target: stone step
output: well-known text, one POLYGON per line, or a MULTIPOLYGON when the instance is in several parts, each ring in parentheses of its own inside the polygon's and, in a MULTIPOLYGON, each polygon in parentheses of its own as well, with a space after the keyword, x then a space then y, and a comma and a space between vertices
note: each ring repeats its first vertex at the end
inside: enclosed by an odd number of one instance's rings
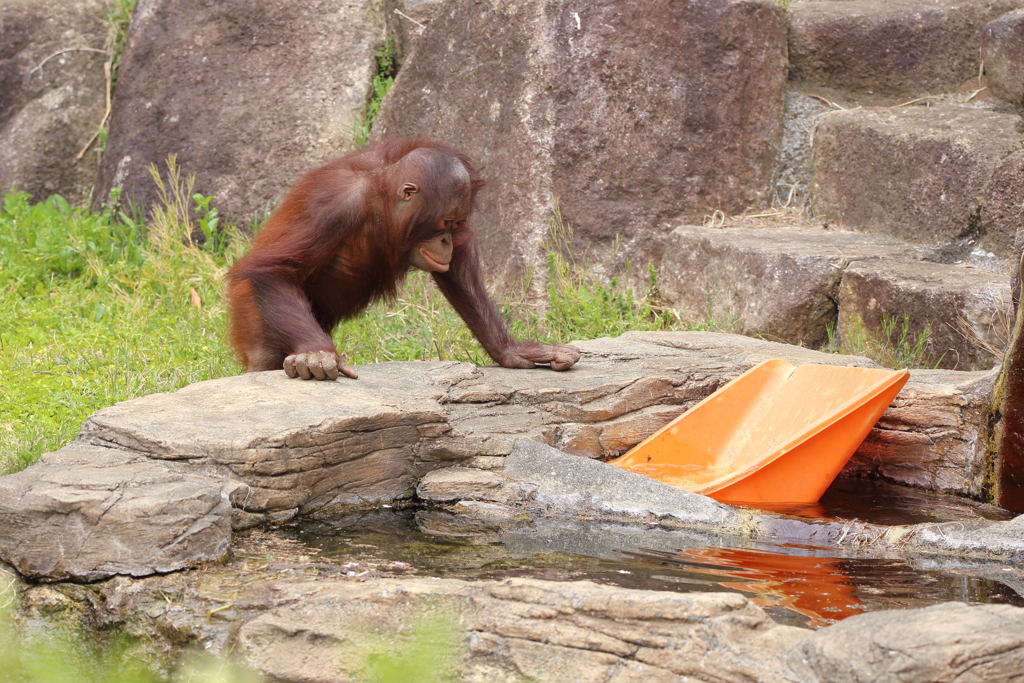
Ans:
POLYGON ((838 222, 845 228, 892 235, 916 243, 957 242, 1003 255, 1012 254, 1014 233, 1019 226, 1020 216, 1007 215, 1006 206, 1024 205, 1024 185, 992 182, 993 177, 1013 176, 1022 160, 1017 156, 1024 140, 1021 116, 984 109, 949 105, 834 111, 822 116, 814 133, 810 209, 816 218, 838 222))
POLYGON ((839 2, 825 0, 797 1, 788 7, 790 76, 794 80, 870 94, 908 96, 950 92, 979 73, 979 52, 986 23, 1024 6, 1023 0, 850 0, 839 2))
POLYGON ((838 333, 840 342, 853 340, 856 335, 877 340, 895 320, 898 335, 905 315, 911 338, 930 330, 923 360, 930 365, 965 370, 989 369, 999 362, 991 349, 1003 349, 1008 331, 1010 279, 1007 274, 922 260, 933 252, 887 236, 800 227, 715 229, 696 226, 679 226, 668 237, 660 272, 660 290, 667 304, 677 310, 684 322, 696 324, 711 322, 729 331, 818 348, 827 341, 830 327, 838 333))

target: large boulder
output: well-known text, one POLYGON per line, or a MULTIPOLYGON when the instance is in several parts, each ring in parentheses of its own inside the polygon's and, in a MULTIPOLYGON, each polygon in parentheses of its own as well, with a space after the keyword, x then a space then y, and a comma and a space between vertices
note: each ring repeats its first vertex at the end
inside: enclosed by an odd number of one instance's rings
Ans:
POLYGON ((387 37, 391 42, 391 50, 397 64, 401 65, 412 52, 419 38, 442 4, 444 0, 384 0, 385 21, 387 37))
POLYGON ((97 131, 104 117, 106 84, 104 73, 106 25, 103 17, 107 7, 105 0, 56 0, 45 2, 26 0, 1 0, 0 8, 0 195, 12 189, 27 192, 39 201, 53 194, 61 194, 73 204, 81 204, 88 200, 99 157, 94 152, 80 153, 97 131))
POLYGON ((1024 4, 1019 0, 1000 0, 981 2, 960 2, 956 0, 851 0, 840 2, 825 0, 797 1, 789 7, 789 49, 792 78, 835 88, 878 94, 905 96, 951 92, 978 72, 981 35, 986 22, 1024 4))
POLYGON ((1024 106, 1024 29, 1024 9, 1007 13, 985 26, 981 48, 981 57, 984 63, 989 86, 995 95, 1018 106, 1024 106))
POLYGON ((215 196, 221 211, 240 221, 260 215, 305 171, 350 149, 346 131, 367 100, 376 66, 374 55, 383 40, 383 16, 377 3, 302 2, 238 0, 211 3, 200 0, 139 0, 130 28, 111 117, 107 148, 101 163, 93 199, 99 205, 114 187, 123 189, 123 196, 144 207, 159 196, 147 168, 151 163, 163 167, 168 155, 177 154, 179 167, 196 175, 196 191, 215 196))
MULTIPOLYGON (((888 234, 921 244, 953 240, 977 240, 981 235, 981 208, 989 180, 1002 160, 1020 148, 1024 135, 1018 115, 945 105, 930 107, 910 107, 830 112, 822 118, 815 133, 810 207, 815 216, 841 221, 848 228, 888 234)), ((1000 244, 999 253, 1008 253, 1012 245, 1000 244)))
POLYGON ((660 223, 682 214, 699 217, 718 209, 731 213, 765 203, 780 141, 786 70, 784 13, 770 0, 639 1, 627 9, 613 1, 578 3, 561 0, 496 1, 456 0, 446 3, 421 36, 415 57, 403 67, 374 127, 376 136, 423 135, 448 141, 472 157, 490 184, 480 197, 475 226, 491 278, 509 283, 531 270, 536 284, 542 281, 545 269, 539 242, 547 235, 554 199, 560 198, 562 214, 574 227, 576 254, 590 246, 607 255, 622 237, 620 253, 638 267, 658 259, 660 223))

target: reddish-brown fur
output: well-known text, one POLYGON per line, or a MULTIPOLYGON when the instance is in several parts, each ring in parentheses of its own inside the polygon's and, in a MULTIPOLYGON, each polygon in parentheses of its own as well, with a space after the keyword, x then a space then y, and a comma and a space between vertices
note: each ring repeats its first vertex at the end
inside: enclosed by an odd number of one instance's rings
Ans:
MULTIPOLYGON (((228 294, 231 317, 230 341, 249 371, 279 369, 288 357, 320 351, 337 354, 330 333, 339 321, 353 317, 378 298, 394 296, 410 265, 413 250, 436 233, 438 222, 462 205, 468 210, 483 183, 468 158, 446 145, 415 139, 388 140, 330 163, 305 175, 289 193, 256 238, 251 249, 228 273, 228 294), (410 181, 417 187, 414 208, 403 218, 401 202, 395 199, 410 181)), ((439 287, 493 359, 506 367, 533 367, 534 362, 550 363, 553 369, 568 369, 579 357, 572 348, 513 341, 484 288, 470 230, 463 221, 451 232, 452 253, 449 271, 431 273, 439 287)))

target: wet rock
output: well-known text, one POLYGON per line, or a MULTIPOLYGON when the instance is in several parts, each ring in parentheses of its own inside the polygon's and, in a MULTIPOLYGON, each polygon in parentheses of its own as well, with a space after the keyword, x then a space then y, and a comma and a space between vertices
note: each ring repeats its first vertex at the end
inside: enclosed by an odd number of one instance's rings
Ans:
POLYGON ((986 25, 982 36, 981 53, 989 86, 995 96, 1019 106, 1024 106, 1024 79, 1021 74, 1024 69, 1024 10, 1017 10, 1003 15, 986 25))
POLYGON ((837 330, 841 339, 884 339, 886 322, 895 326, 889 340, 896 344, 906 317, 909 345, 927 332, 923 364, 952 369, 969 370, 990 369, 998 364, 1009 335, 1009 325, 1012 318, 1010 287, 1007 277, 972 268, 952 266, 921 261, 887 261, 859 261, 846 269, 838 292, 839 314, 837 330))
POLYGON ((125 50, 109 128, 109 137, 93 196, 95 204, 106 200, 111 189, 120 188, 141 207, 158 200, 158 191, 146 167, 153 163, 162 168, 169 154, 176 154, 180 168, 196 175, 196 191, 215 197, 221 212, 244 224, 250 217, 261 216, 300 174, 349 149, 345 131, 367 100, 376 66, 374 54, 383 37, 383 16, 376 3, 348 3, 235 0, 213 3, 196 0, 143 0, 135 10, 125 50))
POLYGON ((508 284, 531 267, 536 282, 546 271, 539 241, 548 234, 553 200, 559 197, 562 214, 575 228, 575 248, 608 254, 620 235, 624 240, 619 251, 637 265, 658 260, 661 221, 682 214, 700 216, 719 208, 731 214, 766 202, 779 146, 786 72, 784 16, 778 5, 767 0, 700 0, 691 4, 644 0, 625 10, 616 3, 575 3, 564 0, 498 1, 459 0, 446 3, 419 39, 416 56, 403 67, 375 125, 375 136, 420 135, 446 140, 472 157, 490 185, 480 196, 475 226, 484 263, 490 264, 490 278, 508 284))
POLYGON ((816 347, 827 342, 827 326, 835 324, 837 313, 837 293, 843 273, 852 264, 864 260, 877 262, 882 258, 914 258, 913 248, 892 238, 832 230, 791 228, 740 228, 718 229, 681 225, 668 238, 660 272, 659 288, 668 304, 678 312, 684 322, 698 324, 713 321, 738 333, 816 347))
POLYGON ((54 580, 71 579, 91 581, 119 574, 143 575, 180 570, 199 562, 221 559, 227 552, 231 531, 228 483, 194 474, 184 474, 134 453, 77 445, 46 456, 29 470, 0 478, 0 515, 5 529, 0 538, 0 555, 26 577, 54 580))
POLYGON ((3 0, 0 4, 0 22, 3 38, 0 42, 0 193, 15 189, 30 194, 38 201, 58 193, 75 205, 87 201, 96 171, 98 156, 94 152, 78 155, 96 132, 104 115, 106 84, 104 73, 106 25, 103 18, 108 4, 103 0, 54 0, 50 2, 25 2, 21 0, 3 0))
MULTIPOLYGON (((927 243, 960 239, 970 241, 980 237, 981 208, 989 180, 1002 160, 1019 149, 1023 138, 1019 116, 945 105, 930 107, 912 107, 831 112, 821 119, 815 134, 810 208, 818 218, 840 221, 844 227, 871 232, 889 234, 912 242, 927 243)), ((1004 252, 1012 247, 1004 243, 999 249, 1004 252)))
POLYGON ((979 498, 985 494, 985 449, 990 398, 998 371, 994 369, 988 371, 966 372, 943 370, 913 370, 911 381, 906 385, 854 455, 844 470, 845 474, 870 474, 901 483, 934 491, 949 492, 979 498))
POLYGON ((272 609, 243 625, 238 635, 239 651, 248 663, 280 681, 341 681, 359 670, 373 650, 374 633, 394 634, 393 647, 407 646, 412 624, 434 628, 429 637, 452 643, 443 663, 451 667, 459 681, 534 681, 675 681, 690 675, 698 680, 732 681, 751 680, 782 683, 780 654, 808 635, 807 630, 774 624, 761 609, 740 595, 625 590, 583 582, 559 583, 524 579, 473 583, 446 579, 279 585, 291 603, 272 609))
POLYGON ((795 645, 784 657, 792 672, 786 677, 798 683, 859 683, 867 681, 913 683, 928 683, 962 681, 1020 681, 1024 670, 1024 610, 1006 605, 967 606, 959 603, 947 603, 923 609, 900 611, 896 610, 859 615, 817 632, 795 645))
POLYGON ((448 502, 467 499, 502 503, 523 500, 526 492, 516 483, 501 475, 494 472, 465 467, 452 467, 431 472, 421 478, 416 491, 417 497, 424 501, 435 502, 448 502))
POLYGON ((909 549, 928 554, 964 557, 987 557, 1018 564, 1024 559, 1024 516, 1019 516, 1010 521, 994 522, 979 521, 913 525, 891 535, 900 537, 909 549))
POLYGON ((993 2, 957 2, 953 0, 851 0, 844 2, 813 0, 793 2, 789 7, 789 53, 792 78, 841 89, 906 96, 951 92, 979 72, 979 50, 985 23, 1005 12, 1021 7, 1019 0, 997 0, 993 2))
POLYGON ((687 492, 632 472, 608 464, 564 454, 558 450, 528 439, 518 439, 512 452, 506 459, 504 474, 508 477, 528 484, 535 489, 529 496, 530 501, 559 510, 580 513, 588 510, 646 517, 673 517, 686 520, 689 525, 716 528, 742 525, 742 517, 732 508, 707 497, 687 492))

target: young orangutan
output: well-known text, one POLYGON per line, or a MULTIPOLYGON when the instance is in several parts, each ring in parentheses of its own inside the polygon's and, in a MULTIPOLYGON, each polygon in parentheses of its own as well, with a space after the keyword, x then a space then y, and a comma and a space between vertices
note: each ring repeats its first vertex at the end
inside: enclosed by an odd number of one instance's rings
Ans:
POLYGON ((410 267, 428 271, 492 359, 506 368, 531 368, 543 362, 555 370, 567 370, 580 358, 573 347, 514 341, 483 287, 468 220, 476 194, 483 184, 468 158, 446 145, 417 139, 391 139, 336 160, 305 175, 287 195, 256 238, 251 249, 229 272, 230 340, 249 372, 283 368, 289 377, 336 379, 340 374, 357 378, 335 349, 330 332, 341 321, 357 315, 376 299, 393 296, 410 267))

